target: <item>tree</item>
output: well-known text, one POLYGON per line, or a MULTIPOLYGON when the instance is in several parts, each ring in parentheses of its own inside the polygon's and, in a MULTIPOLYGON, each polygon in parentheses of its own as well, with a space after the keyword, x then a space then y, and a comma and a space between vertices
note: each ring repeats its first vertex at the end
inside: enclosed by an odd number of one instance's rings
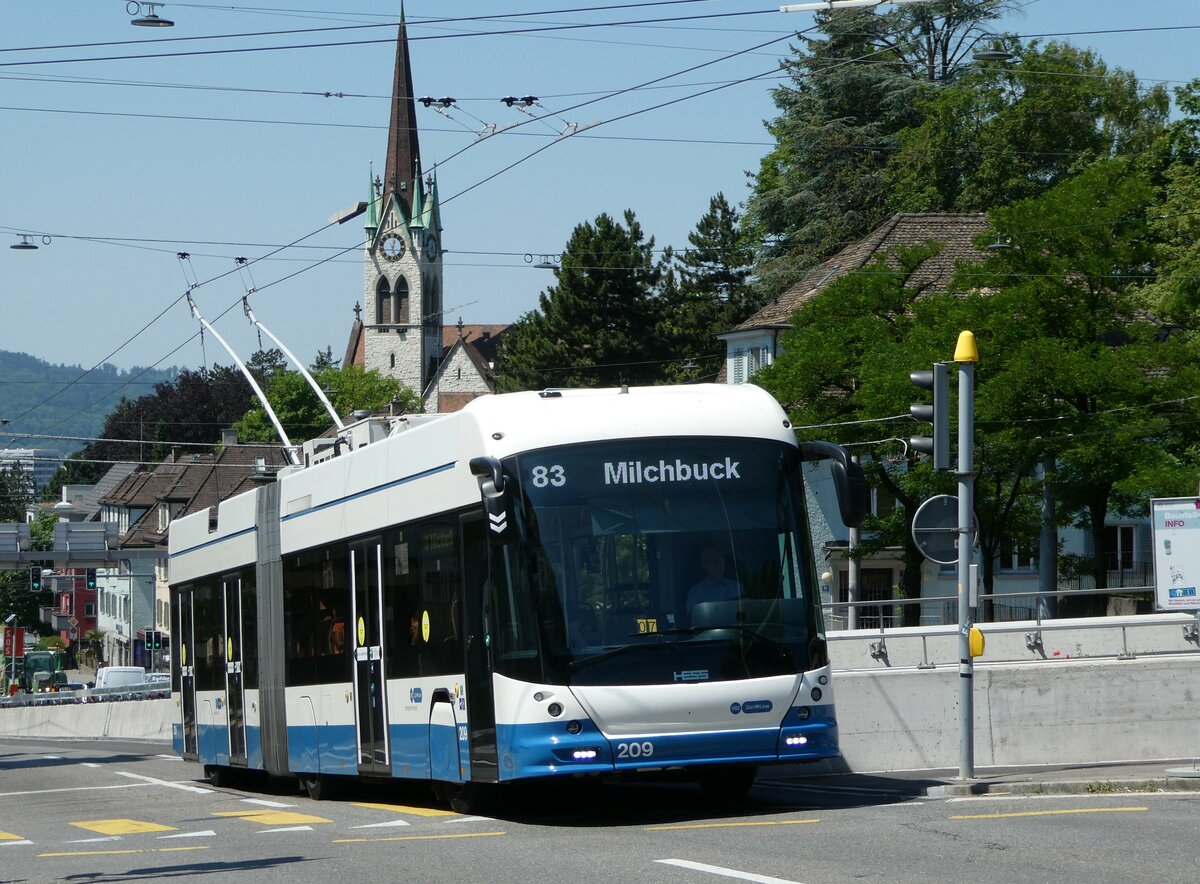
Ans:
MULTIPOLYGON (((348 366, 343 369, 327 366, 314 372, 313 376, 341 417, 361 409, 376 411, 387 408, 393 400, 399 400, 404 411, 421 411, 420 398, 399 381, 358 366, 348 366)), ((264 390, 276 414, 292 442, 296 444, 322 434, 334 425, 315 392, 298 371, 278 370, 269 377, 264 390)), ((279 442, 276 431, 260 404, 249 408, 235 426, 242 442, 279 442)))
POLYGON ((1007 64, 979 64, 938 89, 924 90, 915 101, 919 121, 898 133, 899 151, 888 166, 889 206, 896 211, 933 211, 979 212, 1038 195, 1096 160, 1144 152, 1162 135, 1169 105, 1167 94, 1161 86, 1143 92, 1133 74, 1117 69, 1111 71, 1095 53, 1059 43, 1022 45, 1011 43, 1015 59, 1007 64))
POLYGON ((591 387, 653 383, 661 376, 662 351, 655 338, 662 315, 661 289, 671 257, 670 249, 656 261, 653 236, 647 240, 632 210, 625 210, 624 225, 605 214, 575 227, 555 271, 556 283, 539 296, 539 307, 521 317, 505 334, 498 357, 497 389, 503 392, 569 386, 591 387))
POLYGON ((843 10, 818 16, 818 37, 802 37, 802 47, 782 64, 791 81, 771 92, 780 115, 766 125, 777 146, 761 161, 747 206, 746 229, 756 240, 766 242, 755 269, 759 285, 768 297, 776 295, 813 265, 877 226, 891 212, 886 183, 901 131, 920 124, 918 98, 961 74, 974 42, 1010 3, 1005 0, 988 0, 967 4, 945 1, 927 5, 901 7, 881 15, 874 10, 843 10))
POLYGON ((1137 307, 1136 286, 1152 266, 1153 250, 1146 216, 1153 189, 1131 160, 1101 161, 1039 196, 992 212, 994 229, 1011 232, 1014 248, 995 252, 982 268, 964 275, 962 285, 994 292, 976 299, 979 322, 993 356, 980 392, 985 411, 979 417, 1004 422, 1030 447, 1054 456, 1059 464, 1055 487, 1061 513, 1090 533, 1094 556, 1090 564, 1097 589, 1107 587, 1108 542, 1105 527, 1107 516, 1143 513, 1149 496, 1185 493, 1194 488, 1197 472, 1188 454, 1195 441, 1195 406, 1191 398, 1200 387, 1188 338, 1171 335, 1137 307))
POLYGON ((710 199, 708 211, 688 236, 689 247, 675 254, 677 276, 663 282, 662 295, 664 315, 659 337, 660 344, 677 358, 677 362, 664 367, 665 376, 681 381, 694 380, 698 375, 714 375, 724 357, 724 344, 714 336, 729 330, 752 314, 761 304, 755 298, 748 280, 754 253, 739 228, 739 215, 721 192, 710 199), (684 369, 684 365, 697 364, 699 369, 684 369))
POLYGON ((250 406, 254 394, 240 371, 233 367, 215 366, 211 369, 182 370, 173 381, 156 384, 153 392, 134 400, 122 399, 106 419, 100 434, 102 441, 91 442, 64 464, 51 479, 46 493, 51 500, 66 483, 94 484, 115 461, 157 462, 170 455, 172 443, 212 445, 219 441, 221 429, 232 427, 250 406))
MULTIPOLYGON (((807 438, 825 438, 855 446, 890 434, 887 416, 903 411, 897 400, 912 396, 906 373, 938 357, 912 348, 914 308, 925 289, 914 281, 914 272, 941 248, 932 243, 919 247, 899 249, 835 281, 801 306, 782 339, 782 355, 756 375, 754 381, 772 393, 788 410, 791 421, 807 438), (882 424, 859 423, 882 418, 882 424)), ((934 492, 945 491, 948 480, 925 467, 917 469, 913 457, 893 463, 884 454, 903 450, 899 444, 883 449, 876 444, 867 449, 864 467, 873 486, 887 488, 901 506, 882 518, 870 516, 864 524, 864 542, 856 554, 866 555, 888 546, 902 548, 901 596, 909 600, 920 597, 922 556, 912 540, 911 521, 919 504, 934 492)), ((920 619, 918 607, 904 607, 905 624, 915 624, 920 619)))

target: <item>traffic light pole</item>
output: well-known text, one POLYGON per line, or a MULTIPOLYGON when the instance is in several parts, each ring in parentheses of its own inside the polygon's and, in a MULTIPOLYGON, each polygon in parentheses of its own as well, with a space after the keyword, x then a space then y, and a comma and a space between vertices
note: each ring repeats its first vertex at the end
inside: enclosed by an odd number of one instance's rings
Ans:
POLYGON ((959 538, 957 570, 958 586, 958 616, 960 663, 959 703, 960 709, 960 751, 959 778, 974 779, 973 710, 973 663, 971 651, 971 614, 969 605, 970 567, 974 545, 973 506, 974 478, 973 448, 974 442, 974 376, 978 353, 973 333, 965 330, 959 336, 954 357, 959 369, 958 432, 958 526, 959 538))

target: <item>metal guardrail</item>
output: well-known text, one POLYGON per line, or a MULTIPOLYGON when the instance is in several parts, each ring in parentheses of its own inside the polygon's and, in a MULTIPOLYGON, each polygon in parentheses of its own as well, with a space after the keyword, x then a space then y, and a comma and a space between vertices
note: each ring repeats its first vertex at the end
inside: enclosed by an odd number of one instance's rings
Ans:
MULTIPOLYGON (((1060 651, 1049 651, 1049 634, 1067 639, 1076 650, 1063 653, 1061 659, 1132 660, 1140 656, 1195 654, 1200 651, 1200 612, 1169 612, 1156 614, 978 623, 988 643, 984 656, 976 659, 976 664, 1048 662, 1060 657, 1060 651), (1136 647, 1130 636, 1139 633, 1143 636, 1136 647), (1181 629, 1172 637, 1171 628, 1181 629)), ((954 665, 958 663, 956 624, 826 631, 836 669, 857 669, 859 661, 869 668, 913 667, 919 669, 933 669, 940 665, 954 665)))
POLYGON ((85 703, 111 702, 169 698, 171 694, 171 688, 169 683, 161 684, 146 684, 74 691, 43 692, 30 694, 22 693, 0 698, 0 708, 18 707, 71 705, 85 703))

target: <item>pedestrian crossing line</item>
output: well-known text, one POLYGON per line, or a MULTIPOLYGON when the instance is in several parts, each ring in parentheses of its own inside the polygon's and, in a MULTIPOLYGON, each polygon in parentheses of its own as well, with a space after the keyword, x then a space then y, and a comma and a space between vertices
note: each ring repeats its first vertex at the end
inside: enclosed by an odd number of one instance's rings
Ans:
POLYGON ((102 820, 80 821, 71 822, 70 825, 103 835, 120 835, 155 832, 177 831, 176 827, 125 818, 102 820))
POLYGON ((79 851, 46 852, 37 854, 38 858, 51 858, 114 855, 121 855, 163 853, 204 850, 209 849, 210 845, 202 845, 198 846, 174 847, 163 848, 79 851))
POLYGON ((485 837, 504 836, 507 832, 499 831, 491 832, 438 834, 430 835, 395 836, 370 838, 353 838, 336 839, 331 842, 337 844, 406 841, 433 840, 440 840, 485 837))
POLYGON ((1090 813, 1119 813, 1142 812, 1148 811, 1149 807, 1116 807, 1112 808, 1081 808, 1054 810, 1032 811, 950 816, 950 819, 959 820, 979 820, 1062 815, 1090 813))
POLYGON ((452 811, 433 808, 375 803, 366 803, 354 802, 352 806, 375 809, 426 817, 454 817, 460 815, 452 811))
POLYGON ((243 810, 214 812, 212 816, 240 818, 245 820, 270 826, 288 826, 318 823, 333 823, 330 819, 294 812, 272 809, 247 808, 243 810))

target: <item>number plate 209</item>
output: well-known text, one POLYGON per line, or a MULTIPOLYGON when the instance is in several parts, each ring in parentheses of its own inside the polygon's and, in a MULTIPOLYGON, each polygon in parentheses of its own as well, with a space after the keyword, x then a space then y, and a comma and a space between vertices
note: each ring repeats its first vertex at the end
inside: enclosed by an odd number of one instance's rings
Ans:
POLYGON ((616 744, 616 756, 618 760, 651 757, 654 753, 654 744, 650 741, 643 741, 641 742, 622 742, 616 744))

